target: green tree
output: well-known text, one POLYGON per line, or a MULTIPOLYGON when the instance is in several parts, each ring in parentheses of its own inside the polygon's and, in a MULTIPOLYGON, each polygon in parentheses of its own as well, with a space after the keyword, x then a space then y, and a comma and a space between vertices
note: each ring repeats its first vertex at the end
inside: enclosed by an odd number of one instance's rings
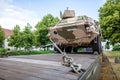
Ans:
POLYGON ((4 42, 5 38, 5 34, 1 26, 0 27, 0 47, 3 47, 4 42))
POLYGON ((100 24, 102 31, 103 37, 104 39, 108 39, 110 42, 110 43, 114 44, 119 42, 120 44, 120 0, 107 0, 105 4, 99 9, 99 15, 100 19, 99 17, 100 24))
POLYGON ((113 49, 113 51, 120 51, 120 44, 114 44, 113 49))
POLYGON ((28 23, 26 27, 25 25, 25 28, 22 33, 23 33, 22 36, 23 42, 22 40, 24 48, 28 50, 33 46, 33 35, 31 29, 32 28, 30 24, 28 23))
POLYGON ((59 20, 58 17, 55 17, 50 14, 49 14, 45 16, 44 16, 42 20, 41 21, 37 23, 36 28, 37 29, 36 33, 38 33, 37 37, 38 39, 36 40, 39 40, 40 45, 45 45, 49 43, 49 39, 47 35, 48 33, 48 28, 54 26, 56 25, 54 24, 57 24, 59 20))
POLYGON ((110 49, 110 43, 108 41, 105 45, 105 49, 110 49))
POLYGON ((23 36, 21 36, 22 34, 20 31, 20 26, 18 25, 16 25, 13 30, 13 33, 8 40, 9 43, 8 44, 9 46, 13 46, 17 48, 19 48, 23 47, 21 43, 22 39, 21 37, 23 36))
POLYGON ((33 37, 33 46, 39 47, 40 45, 40 41, 37 39, 39 39, 39 35, 38 30, 34 30, 32 33, 33 37))

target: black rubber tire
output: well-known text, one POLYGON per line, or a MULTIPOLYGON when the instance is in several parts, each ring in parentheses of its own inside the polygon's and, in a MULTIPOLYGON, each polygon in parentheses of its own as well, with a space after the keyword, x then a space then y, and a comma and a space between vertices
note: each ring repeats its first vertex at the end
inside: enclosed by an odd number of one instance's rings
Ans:
POLYGON ((73 47, 69 46, 65 48, 65 52, 67 53, 71 53, 72 49, 72 48, 73 47))
POLYGON ((97 39, 92 41, 92 45, 93 53, 96 52, 98 52, 98 54, 102 53, 101 41, 100 36, 98 36, 95 38, 97 39))
POLYGON ((77 53, 78 51, 78 47, 73 47, 73 53, 77 53))
POLYGON ((63 46, 62 45, 60 48, 62 51, 63 53, 65 48, 63 46))

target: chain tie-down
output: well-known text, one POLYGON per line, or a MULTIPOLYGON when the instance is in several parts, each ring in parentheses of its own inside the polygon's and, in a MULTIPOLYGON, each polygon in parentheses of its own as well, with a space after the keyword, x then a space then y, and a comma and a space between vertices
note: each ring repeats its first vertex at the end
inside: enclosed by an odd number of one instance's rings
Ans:
POLYGON ((71 67, 73 71, 79 74, 80 74, 82 67, 82 65, 80 64, 76 64, 73 59, 72 57, 68 57, 67 54, 62 51, 50 37, 50 40, 55 48, 63 55, 62 60, 62 65, 69 67, 71 67))

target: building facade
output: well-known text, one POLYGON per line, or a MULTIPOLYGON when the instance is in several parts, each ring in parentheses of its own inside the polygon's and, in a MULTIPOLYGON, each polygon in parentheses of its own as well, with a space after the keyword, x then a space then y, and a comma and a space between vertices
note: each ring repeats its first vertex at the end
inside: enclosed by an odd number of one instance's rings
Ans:
POLYGON ((3 30, 5 34, 4 47, 5 49, 9 49, 7 48, 12 49, 14 48, 9 46, 8 47, 8 43, 7 39, 12 35, 13 31, 9 29, 4 29, 3 27, 3 30))

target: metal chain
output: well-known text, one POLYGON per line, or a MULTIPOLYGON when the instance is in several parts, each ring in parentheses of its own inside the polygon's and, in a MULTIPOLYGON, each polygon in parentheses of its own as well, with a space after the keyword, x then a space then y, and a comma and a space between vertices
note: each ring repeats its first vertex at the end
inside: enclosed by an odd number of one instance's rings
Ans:
POLYGON ((50 38, 49 38, 53 45, 63 56, 62 61, 64 63, 62 63, 64 66, 71 67, 73 71, 79 74, 80 74, 82 66, 81 64, 76 64, 73 59, 72 57, 67 56, 67 54, 60 49, 54 41, 50 38))

